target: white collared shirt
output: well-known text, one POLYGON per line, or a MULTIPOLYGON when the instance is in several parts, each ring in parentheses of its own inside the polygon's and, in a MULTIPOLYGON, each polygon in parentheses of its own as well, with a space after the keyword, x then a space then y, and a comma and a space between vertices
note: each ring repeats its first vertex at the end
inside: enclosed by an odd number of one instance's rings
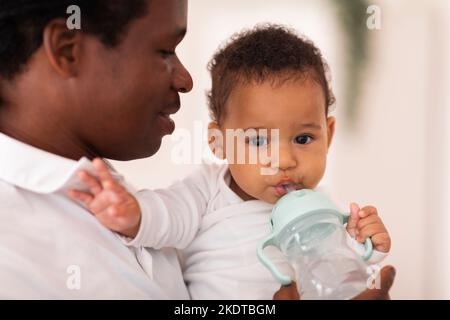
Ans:
POLYGON ((69 199, 66 194, 67 190, 82 187, 77 178, 77 172, 82 169, 93 172, 93 167, 90 161, 84 158, 77 162, 38 149, 20 142, 0 133, 0 299, 188 299, 189 295, 184 284, 178 260, 173 250, 154 250, 141 248, 126 247, 118 236, 104 227, 83 207, 69 199))

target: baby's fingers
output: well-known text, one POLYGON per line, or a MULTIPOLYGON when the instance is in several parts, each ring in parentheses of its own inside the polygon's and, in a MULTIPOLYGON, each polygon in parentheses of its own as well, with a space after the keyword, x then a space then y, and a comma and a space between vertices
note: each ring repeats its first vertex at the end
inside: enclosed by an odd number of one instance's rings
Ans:
POLYGON ((78 175, 81 181, 85 183, 91 192, 94 196, 100 193, 103 189, 103 188, 96 178, 86 171, 79 171, 78 175))
POLYGON ((370 224, 359 230, 359 233, 356 239, 357 239, 358 242, 362 243, 368 238, 380 233, 387 233, 387 231, 384 226, 383 224, 370 224))
POLYGON ((361 218, 358 223, 357 225, 357 229, 360 230, 364 228, 369 225, 374 224, 382 224, 381 218, 379 216, 375 215, 372 215, 365 218, 361 218))
POLYGON ((68 193, 69 197, 73 199, 74 200, 82 202, 87 208, 90 204, 91 204, 94 199, 94 198, 91 194, 77 190, 70 190, 68 193))
POLYGON ((378 233, 380 234, 375 234, 375 235, 371 237, 373 245, 374 245, 375 249, 381 252, 389 252, 391 247, 391 241, 390 237, 388 233, 378 233))
POLYGON ((374 215, 378 215, 377 209, 375 207, 371 206, 366 206, 362 208, 361 207, 359 214, 360 217, 363 218, 374 215))
POLYGON ((358 214, 359 210, 359 206, 355 203, 351 203, 350 206, 350 214, 349 219, 347 225, 347 230, 350 235, 354 238, 356 237, 357 233, 357 226, 359 219, 360 219, 358 214))
POLYGON ((96 169, 103 187, 103 188, 107 189, 111 189, 118 185, 118 184, 112 176, 108 168, 104 162, 104 161, 98 158, 94 159, 93 164, 96 169))
POLYGON ((104 212, 107 208, 118 205, 120 201, 117 197, 117 195, 112 192, 108 191, 104 191, 93 199, 93 201, 89 204, 88 209, 94 213, 96 215, 97 215, 104 212))

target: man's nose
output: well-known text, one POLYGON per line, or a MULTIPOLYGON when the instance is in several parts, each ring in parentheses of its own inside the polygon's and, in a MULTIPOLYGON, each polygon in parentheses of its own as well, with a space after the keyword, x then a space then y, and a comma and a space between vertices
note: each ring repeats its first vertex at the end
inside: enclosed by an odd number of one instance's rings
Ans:
POLYGON ((186 93, 190 92, 193 88, 193 80, 189 72, 179 60, 178 62, 174 76, 173 84, 174 88, 177 92, 186 93))

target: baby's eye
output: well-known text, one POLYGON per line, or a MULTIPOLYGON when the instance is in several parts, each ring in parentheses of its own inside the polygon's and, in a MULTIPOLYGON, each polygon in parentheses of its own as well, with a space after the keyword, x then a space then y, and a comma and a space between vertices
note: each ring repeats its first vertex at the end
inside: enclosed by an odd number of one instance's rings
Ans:
POLYGON ((307 135, 299 135, 301 136, 297 136, 294 140, 295 140, 295 143, 300 144, 307 144, 311 143, 313 138, 311 136, 307 135))
POLYGON ((248 142, 250 145, 255 146, 263 146, 269 143, 267 137, 263 136, 257 136, 255 137, 249 137, 248 142))

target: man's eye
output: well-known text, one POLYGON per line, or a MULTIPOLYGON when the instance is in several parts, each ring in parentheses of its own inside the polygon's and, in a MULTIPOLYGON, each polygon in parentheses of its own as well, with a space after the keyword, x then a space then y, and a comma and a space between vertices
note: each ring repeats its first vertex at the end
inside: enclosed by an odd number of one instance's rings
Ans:
POLYGON ((295 138, 295 143, 300 144, 307 144, 311 143, 313 138, 311 136, 307 135, 300 135, 295 138))
POLYGON ((248 143, 253 146, 263 146, 269 143, 267 137, 261 136, 257 136, 255 137, 251 137, 248 139, 248 143))
POLYGON ((175 51, 161 49, 160 51, 159 49, 159 53, 164 56, 170 56, 175 55, 175 51))

